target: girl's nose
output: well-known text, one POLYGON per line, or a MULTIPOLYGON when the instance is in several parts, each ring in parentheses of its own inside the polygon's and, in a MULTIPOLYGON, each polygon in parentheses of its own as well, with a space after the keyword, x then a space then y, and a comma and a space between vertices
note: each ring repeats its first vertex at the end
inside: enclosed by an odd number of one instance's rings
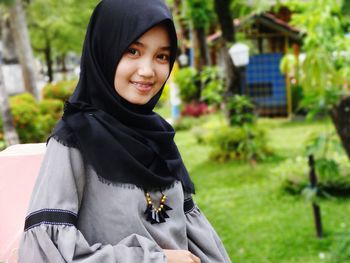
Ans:
POLYGON ((155 76, 155 72, 152 63, 150 62, 144 61, 146 62, 141 63, 138 69, 138 74, 143 77, 148 78, 154 77, 155 76))

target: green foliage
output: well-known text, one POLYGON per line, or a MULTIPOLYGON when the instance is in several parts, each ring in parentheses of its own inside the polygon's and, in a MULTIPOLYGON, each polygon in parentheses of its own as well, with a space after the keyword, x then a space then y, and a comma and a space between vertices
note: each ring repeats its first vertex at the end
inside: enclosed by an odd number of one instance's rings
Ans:
POLYGON ((207 66, 205 67, 204 67, 200 74, 200 80, 202 84, 203 89, 201 95, 201 99, 209 104, 218 105, 220 105, 223 101, 224 83, 223 79, 222 74, 219 67, 213 67, 207 66))
POLYGON ((31 2, 28 6, 27 10, 28 18, 28 22, 32 44, 35 51, 40 51, 49 45, 53 50, 53 56, 59 56, 71 51, 78 53, 80 53, 85 32, 93 7, 97 4, 97 0, 87 0, 83 1, 73 0, 37 0, 31 2))
POLYGON ((173 125, 174 129, 177 131, 191 130, 192 128, 196 127, 202 123, 204 119, 203 118, 185 117, 181 117, 181 119, 173 125))
POLYGON ((175 82, 178 86, 180 90, 180 97, 183 102, 190 102, 199 98, 199 79, 197 71, 193 68, 191 67, 186 67, 177 71, 175 76, 174 79, 175 82))
POLYGON ((174 79, 180 90, 180 97, 183 102, 188 103, 192 101, 201 99, 209 104, 217 105, 222 102, 223 98, 224 85, 222 75, 218 67, 214 67, 206 66, 199 74, 194 67, 188 67, 182 68, 176 72, 174 79))
POLYGON ((207 29, 214 20, 215 17, 214 12, 213 5, 213 1, 203 0, 186 0, 185 2, 187 11, 186 16, 192 23, 195 29, 207 29))
POLYGON ((260 161, 264 160, 267 156, 271 154, 270 150, 267 146, 267 140, 265 131, 261 129, 256 126, 246 124, 240 127, 235 127, 223 126, 218 129, 207 137, 207 143, 214 148, 210 154, 210 158, 216 161, 220 162, 224 162, 232 160, 236 160, 247 161, 251 162, 260 161))
POLYGON ((76 86, 77 82, 78 81, 60 81, 62 82, 47 84, 43 89, 43 98, 46 99, 56 99, 61 101, 64 102, 71 96, 76 86))
POLYGON ((170 89, 169 84, 165 84, 164 88, 163 89, 162 94, 157 104, 157 107, 161 107, 165 105, 169 102, 170 96, 170 89))
POLYGON ((40 130, 35 121, 39 114, 39 109, 35 100, 33 96, 29 93, 25 93, 10 98, 10 105, 11 111, 13 118, 15 127, 19 136, 21 143, 36 142, 41 141, 44 135, 44 131, 40 130))
POLYGON ((310 120, 315 118, 316 117, 324 117, 328 115, 330 111, 333 107, 339 100, 344 93, 344 91, 330 88, 331 89, 325 89, 321 92, 317 91, 309 91, 305 97, 301 100, 300 107, 305 109, 308 111, 307 118, 310 120))
POLYGON ((307 32, 304 39, 303 50, 306 54, 306 58, 302 65, 301 83, 304 89, 305 100, 302 105, 310 110, 310 118, 321 112, 326 113, 339 101, 343 94, 342 88, 342 84, 349 81, 350 66, 349 62, 350 58, 350 38, 346 37, 346 29, 342 21, 344 14, 341 9, 341 1, 329 0, 312 0, 299 3, 295 3, 301 1, 289 1, 289 5, 297 12, 292 17, 292 23, 297 27, 307 32))
POLYGON ((246 123, 252 124, 256 121, 256 117, 254 114, 255 107, 253 103, 250 101, 249 97, 242 95, 236 95, 232 97, 231 97, 226 106, 228 111, 230 111, 230 125, 233 126, 240 126, 246 123))
POLYGON ((334 132, 318 135, 314 133, 306 140, 306 154, 293 159, 288 160, 283 163, 274 170, 274 173, 278 174, 281 179, 281 189, 291 194, 303 194, 308 201, 319 201, 318 197, 321 196, 327 197, 332 196, 350 196, 350 165, 342 149, 339 141, 334 132), (318 180, 317 190, 309 188, 309 168, 307 155, 313 154, 315 158, 315 169, 318 180))
MULTIPOLYGON (((40 142, 45 141, 48 135, 49 135, 58 119, 59 119, 63 111, 63 103, 59 100, 44 100, 38 103, 31 94, 27 93, 22 94, 10 97, 10 104, 11 112, 13 117, 14 125, 19 136, 21 143, 27 143, 40 142)), ((2 130, 2 121, 0 117, 0 130, 2 130)), ((3 138, 3 135, 4 134, 0 133, 0 142, 3 138)))
POLYGON ((0 5, 11 6, 14 2, 14 0, 0 0, 0 5))
MULTIPOLYGON (((250 1, 250 4, 248 5, 246 0, 238 0, 234 1, 231 1, 231 9, 234 14, 238 14, 235 16, 240 17, 249 15, 253 13, 258 13, 258 14, 268 10, 271 9, 272 5, 270 1, 266 0, 254 0, 250 1)), ((279 2, 281 1, 277 1, 277 5, 279 2)))

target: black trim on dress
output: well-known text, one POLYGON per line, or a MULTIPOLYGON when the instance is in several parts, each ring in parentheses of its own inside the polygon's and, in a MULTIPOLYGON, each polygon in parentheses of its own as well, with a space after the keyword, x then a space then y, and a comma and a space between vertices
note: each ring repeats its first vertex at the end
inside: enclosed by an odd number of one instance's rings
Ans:
POLYGON ((60 225, 64 225, 75 226, 76 228, 77 222, 77 214, 67 210, 55 209, 42 209, 32 213, 27 216, 25 222, 24 231, 27 231, 29 229, 42 224, 60 225))

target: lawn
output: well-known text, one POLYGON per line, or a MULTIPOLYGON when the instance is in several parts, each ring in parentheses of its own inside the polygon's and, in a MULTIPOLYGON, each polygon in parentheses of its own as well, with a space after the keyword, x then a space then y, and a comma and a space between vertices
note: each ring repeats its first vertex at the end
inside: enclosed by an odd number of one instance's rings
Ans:
POLYGON ((214 226, 223 241, 232 261, 239 263, 306 263, 329 262, 330 254, 340 235, 348 232, 350 221, 349 217, 350 211, 349 200, 345 199, 322 200, 321 208, 325 237, 321 239, 316 239, 313 221, 313 216, 310 204, 299 196, 291 196, 281 191, 279 176, 272 172, 283 160, 303 154, 304 147, 303 143, 310 133, 332 127, 329 121, 321 121, 312 123, 303 121, 295 122, 284 120, 260 120, 260 125, 267 127, 270 145, 274 150, 277 156, 263 163, 259 163, 254 167, 244 163, 233 163, 219 164, 208 160, 209 150, 208 146, 197 144, 192 131, 179 131, 176 135, 176 140, 181 153, 189 171, 196 185, 195 201, 214 226))

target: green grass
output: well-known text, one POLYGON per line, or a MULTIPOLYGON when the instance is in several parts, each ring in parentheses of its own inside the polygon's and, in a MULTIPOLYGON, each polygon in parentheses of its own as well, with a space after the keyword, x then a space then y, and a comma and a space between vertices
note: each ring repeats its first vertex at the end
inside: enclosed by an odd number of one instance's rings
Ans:
POLYGON ((345 199, 326 200, 322 202, 321 208, 325 237, 321 240, 316 238, 311 207, 303 198, 287 195, 280 190, 280 181, 272 171, 281 161, 303 154, 304 147, 303 143, 310 133, 322 131, 326 128, 333 129, 329 121, 321 121, 313 123, 299 122, 290 122, 286 120, 260 120, 260 124, 267 127, 270 145, 274 150, 277 156, 264 163, 259 163, 254 167, 244 163, 233 163, 220 164, 210 161, 208 158, 210 147, 197 144, 193 134, 189 131, 178 132, 176 136, 177 143, 185 163, 196 185, 196 192, 195 199, 200 208, 211 222, 223 241, 232 261, 240 263, 305 263, 328 262, 331 249, 338 235, 347 232, 350 226, 350 208, 349 201, 345 199), (325 253, 325 260, 319 257, 325 253))

